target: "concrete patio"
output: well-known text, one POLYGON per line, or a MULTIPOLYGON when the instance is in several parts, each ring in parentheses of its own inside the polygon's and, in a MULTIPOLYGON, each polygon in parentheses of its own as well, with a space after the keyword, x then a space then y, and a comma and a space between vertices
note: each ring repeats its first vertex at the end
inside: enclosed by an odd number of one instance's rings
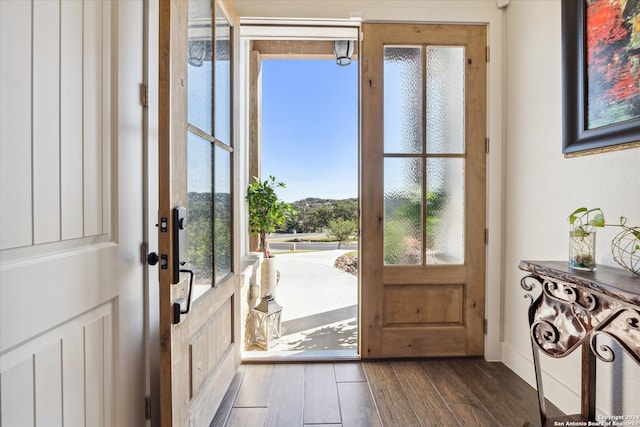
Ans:
POLYGON ((327 250, 322 251, 276 254, 280 273, 280 281, 277 289, 276 300, 282 307, 282 334, 279 344, 269 351, 253 350, 243 353, 243 358, 299 357, 304 358, 327 357, 345 357, 349 358, 357 356, 357 312, 358 288, 356 276, 333 267, 335 260, 349 250, 327 250))

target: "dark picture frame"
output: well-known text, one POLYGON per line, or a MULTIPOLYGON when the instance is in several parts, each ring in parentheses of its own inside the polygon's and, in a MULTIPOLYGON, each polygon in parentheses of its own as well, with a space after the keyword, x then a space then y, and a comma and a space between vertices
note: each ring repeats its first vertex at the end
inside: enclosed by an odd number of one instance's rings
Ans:
MULTIPOLYGON (((630 119, 590 128, 588 126, 588 107, 589 93, 587 67, 587 43, 586 39, 587 27, 587 0, 562 0, 562 32, 563 98, 563 135, 562 152, 567 156, 592 153, 632 147, 640 147, 640 116, 630 119)), ((591 0, 596 2, 605 0, 591 0)))

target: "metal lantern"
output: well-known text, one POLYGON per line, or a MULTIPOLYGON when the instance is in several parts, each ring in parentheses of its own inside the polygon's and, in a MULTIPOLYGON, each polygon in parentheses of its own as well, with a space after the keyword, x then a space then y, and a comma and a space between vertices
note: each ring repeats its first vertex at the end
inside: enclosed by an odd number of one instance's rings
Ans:
POLYGON ((336 61, 338 65, 345 66, 351 64, 351 58, 353 54, 355 45, 354 40, 334 40, 334 52, 336 56, 336 61))
POLYGON ((268 350, 279 342, 281 334, 281 314, 282 308, 271 295, 266 294, 258 305, 252 309, 253 319, 253 343, 259 347, 268 350))

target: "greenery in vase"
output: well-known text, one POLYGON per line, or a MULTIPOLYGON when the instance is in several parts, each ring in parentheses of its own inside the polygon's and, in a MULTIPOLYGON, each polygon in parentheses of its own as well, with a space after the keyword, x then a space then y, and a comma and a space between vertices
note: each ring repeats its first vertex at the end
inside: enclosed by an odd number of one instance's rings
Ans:
POLYGON ((595 268, 595 260, 593 255, 595 242, 595 232, 592 227, 605 227, 605 221, 604 215, 600 208, 594 208, 590 209, 582 207, 577 209, 569 215, 568 219, 572 227, 570 234, 570 264, 572 267, 591 270, 595 268))
POLYGON ((577 209, 569 215, 568 219, 570 223, 575 226, 575 228, 581 230, 579 231, 587 232, 588 228, 585 226, 604 227, 605 225, 605 220, 604 215, 600 208, 589 209, 585 207, 582 207, 577 209))
POLYGON ((295 209, 289 204, 279 200, 275 190, 277 188, 286 188, 285 184, 281 182, 276 182, 275 176, 270 176, 268 180, 262 181, 258 178, 254 176, 254 182, 248 186, 246 199, 248 202, 248 210, 250 233, 259 235, 259 249, 264 255, 265 259, 270 257, 267 239, 267 234, 275 231, 277 227, 285 223, 289 215, 296 213, 295 209))
POLYGON ((595 233, 592 227, 600 227, 609 226, 620 227, 624 230, 612 240, 612 251, 613 259, 624 268, 640 276, 640 227, 631 227, 626 225, 627 217, 621 216, 618 224, 606 224, 604 216, 600 208, 589 209, 582 207, 577 209, 569 215, 568 219, 572 227, 570 234, 570 265, 575 268, 591 270, 595 269, 595 260, 592 254, 595 243, 595 233))

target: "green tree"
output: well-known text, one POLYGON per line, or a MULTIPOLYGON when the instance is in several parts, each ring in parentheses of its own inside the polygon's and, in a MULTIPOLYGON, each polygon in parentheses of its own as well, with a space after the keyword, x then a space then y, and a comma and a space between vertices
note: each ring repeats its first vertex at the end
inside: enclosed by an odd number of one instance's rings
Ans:
POLYGON ((309 198, 292 202, 292 206, 297 210, 296 218, 292 217, 285 227, 288 231, 296 230, 303 233, 315 232, 327 229, 331 220, 338 219, 358 221, 358 199, 354 198, 337 200, 333 199, 309 198))
POLYGON ((352 240, 357 229, 357 225, 355 221, 338 219, 339 220, 331 220, 328 225, 330 236, 334 238, 339 241, 338 249, 340 249, 342 243, 348 242, 352 240))
POLYGON ((310 218, 310 222, 314 227, 314 231, 320 231, 326 229, 333 218, 333 209, 331 204, 324 204, 319 206, 312 210, 309 216, 310 218))
POLYGON ((342 200, 336 200, 333 204, 333 218, 336 219, 342 218, 344 220, 358 221, 358 206, 357 199, 344 199, 342 200))
POLYGON ((275 191, 276 188, 286 188, 284 183, 276 181, 274 176, 270 176, 268 180, 262 181, 258 178, 254 176, 254 182, 248 187, 246 199, 249 206, 248 212, 250 232, 259 235, 260 250, 264 253, 265 259, 269 257, 267 238, 267 234, 273 232, 286 221, 287 215, 295 213, 295 209, 290 204, 280 201, 275 191))

